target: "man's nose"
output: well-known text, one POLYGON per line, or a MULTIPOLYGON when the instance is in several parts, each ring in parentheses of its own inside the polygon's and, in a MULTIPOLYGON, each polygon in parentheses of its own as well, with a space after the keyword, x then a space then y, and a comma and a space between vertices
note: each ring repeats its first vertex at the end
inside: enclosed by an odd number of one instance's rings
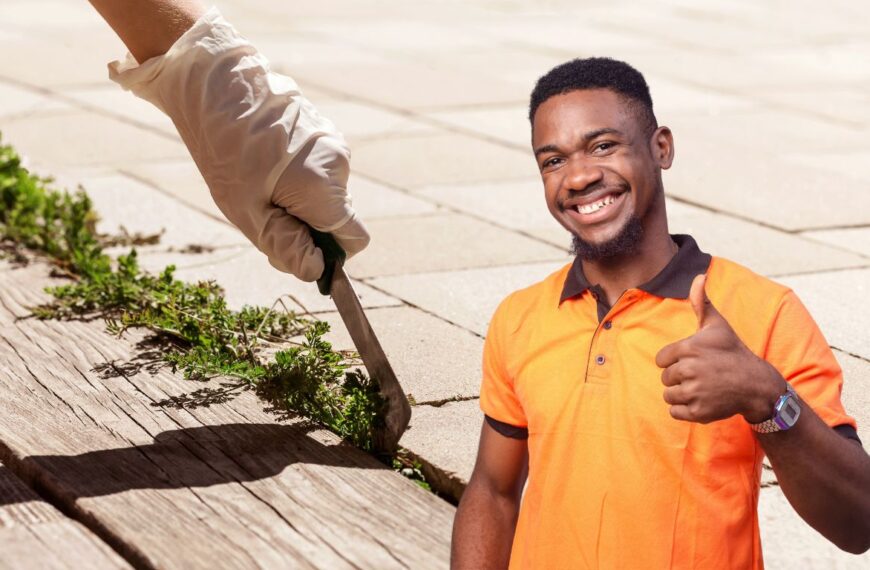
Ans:
POLYGON ((568 167, 568 174, 565 179, 565 183, 570 191, 582 192, 597 185, 602 181, 604 176, 603 171, 599 166, 583 158, 572 158, 566 166, 568 167))

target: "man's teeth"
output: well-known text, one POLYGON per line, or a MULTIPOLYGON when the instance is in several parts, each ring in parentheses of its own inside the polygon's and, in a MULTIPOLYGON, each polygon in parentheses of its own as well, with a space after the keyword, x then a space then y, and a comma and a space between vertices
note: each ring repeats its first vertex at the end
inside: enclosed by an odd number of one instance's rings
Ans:
POLYGON ((614 202, 617 197, 613 195, 610 195, 600 201, 589 204, 581 205, 576 206, 576 210, 581 214, 589 214, 593 213, 610 204, 614 202))

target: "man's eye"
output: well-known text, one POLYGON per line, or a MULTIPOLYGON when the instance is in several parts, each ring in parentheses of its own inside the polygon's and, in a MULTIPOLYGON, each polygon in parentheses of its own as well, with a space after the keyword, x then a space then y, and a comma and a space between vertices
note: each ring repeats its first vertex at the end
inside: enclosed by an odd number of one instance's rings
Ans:
POLYGON ((546 168, 551 167, 557 165, 560 160, 561 159, 555 157, 545 160, 542 165, 542 168, 546 168))
POLYGON ((604 152, 611 149, 614 145, 614 143, 610 142, 602 142, 597 144, 596 144, 594 148, 595 151, 604 152))

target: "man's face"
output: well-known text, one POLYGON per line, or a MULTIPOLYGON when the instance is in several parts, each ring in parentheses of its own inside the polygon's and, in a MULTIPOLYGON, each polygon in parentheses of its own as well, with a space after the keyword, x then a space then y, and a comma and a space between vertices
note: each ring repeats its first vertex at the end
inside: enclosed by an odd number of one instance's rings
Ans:
POLYGON ((593 260, 630 253, 640 242, 648 213, 654 212, 664 217, 664 208, 655 208, 656 202, 662 199, 660 168, 670 166, 670 158, 664 165, 654 141, 657 135, 650 133, 640 114, 621 96, 605 88, 573 91, 552 97, 539 106, 534 116, 533 131, 533 147, 544 184, 547 204, 551 213, 575 238, 575 248, 581 257, 593 260))

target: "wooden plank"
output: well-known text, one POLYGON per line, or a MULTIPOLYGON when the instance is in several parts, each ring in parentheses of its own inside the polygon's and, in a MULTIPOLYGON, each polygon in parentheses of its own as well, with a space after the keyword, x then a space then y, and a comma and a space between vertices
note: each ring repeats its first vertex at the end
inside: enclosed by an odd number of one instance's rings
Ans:
POLYGON ((129 564, 85 527, 64 515, 42 499, 13 474, 0 461, 0 568, 24 570, 34 569, 69 570, 84 568, 100 570, 130 568, 129 564))
POLYGON ((360 451, 341 443, 333 434, 298 421, 278 422, 251 392, 243 392, 225 402, 204 406, 174 406, 170 400, 188 396, 193 389, 218 388, 220 383, 191 383, 165 369, 149 372, 140 334, 117 339, 105 333, 101 322, 64 322, 23 319, 31 306, 46 299, 41 288, 50 283, 45 266, 33 265, 22 269, 0 268, 0 457, 22 477, 67 508, 139 568, 444 568, 448 566, 450 530, 455 509, 360 451))

